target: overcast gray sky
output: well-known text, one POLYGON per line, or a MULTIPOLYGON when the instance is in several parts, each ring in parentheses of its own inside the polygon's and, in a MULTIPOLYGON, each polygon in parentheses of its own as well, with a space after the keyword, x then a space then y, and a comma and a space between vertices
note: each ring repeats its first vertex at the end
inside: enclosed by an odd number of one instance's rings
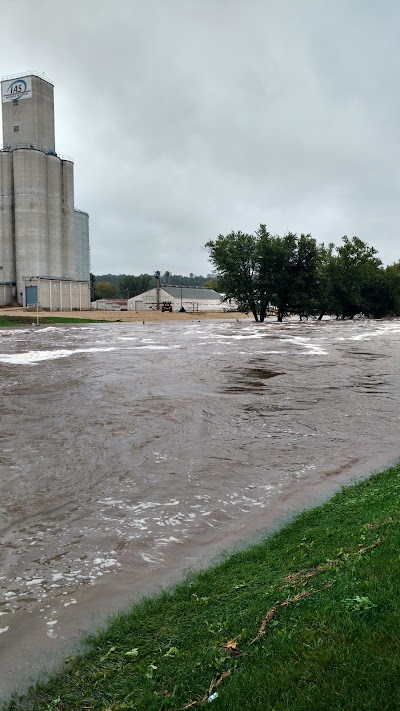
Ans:
POLYGON ((2 76, 36 69, 55 82, 56 150, 75 159, 75 205, 90 214, 92 272, 97 273, 138 273, 170 270, 182 274, 211 272, 204 245, 207 240, 232 229, 253 232, 262 221, 272 233, 309 232, 319 241, 339 243, 342 235, 356 235, 375 246, 385 264, 400 259, 399 220, 400 191, 399 100, 400 52, 399 46, 400 4, 392 0, 218 0, 2 0, 1 72, 2 76))

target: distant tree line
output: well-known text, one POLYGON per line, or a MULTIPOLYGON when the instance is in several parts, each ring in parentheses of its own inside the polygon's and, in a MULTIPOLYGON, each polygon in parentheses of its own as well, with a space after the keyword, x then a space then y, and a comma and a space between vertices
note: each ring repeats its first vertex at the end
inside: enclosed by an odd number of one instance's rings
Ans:
POLYGON ((270 234, 264 224, 254 234, 232 232, 209 241, 206 245, 221 290, 227 299, 235 299, 239 305, 240 310, 252 313, 256 321, 264 321, 266 315, 272 311, 277 314, 278 321, 291 314, 297 314, 301 319, 310 318, 322 319, 325 314, 342 319, 350 319, 359 314, 377 318, 392 315, 400 315, 400 261, 384 268, 375 248, 366 244, 357 237, 343 237, 341 246, 318 244, 310 234, 289 233, 283 236, 270 234))
MULTIPOLYGON (((127 299, 142 293, 156 286, 156 278, 154 274, 126 275, 127 274, 115 275, 111 274, 97 275, 91 274, 91 283, 92 301, 103 298, 118 299, 127 299)), ((210 274, 208 277, 191 275, 187 276, 170 274, 168 278, 170 285, 189 286, 208 286, 212 288, 216 288, 217 284, 215 279, 210 279, 210 274)), ((167 283, 165 274, 162 278, 162 282, 167 283)))

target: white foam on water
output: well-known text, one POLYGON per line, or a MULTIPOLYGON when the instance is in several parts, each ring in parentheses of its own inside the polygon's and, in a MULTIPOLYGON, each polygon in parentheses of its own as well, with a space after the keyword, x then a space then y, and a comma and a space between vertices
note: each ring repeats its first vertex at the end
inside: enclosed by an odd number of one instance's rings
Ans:
POLYGON ((155 538, 155 543, 156 547, 169 545, 167 544, 171 543, 177 543, 182 544, 181 540, 173 536, 168 536, 170 537, 155 538))
POLYGON ((119 567, 122 565, 115 559, 97 558, 96 558, 93 560, 93 564, 98 566, 101 568, 108 568, 116 566, 119 567))
POLYGON ((328 351, 327 351, 317 342, 306 337, 298 336, 291 336, 289 337, 282 333, 281 339, 285 344, 290 343, 299 346, 306 350, 299 351, 299 355, 328 355, 328 351))
POLYGON ((215 339, 223 339, 238 340, 242 340, 257 339, 265 337, 265 333, 259 332, 261 333, 255 333, 247 335, 237 334, 238 335, 231 334, 227 335, 221 334, 211 334, 211 337, 215 339))
POLYGON ((58 622, 58 620, 53 620, 46 622, 46 624, 48 627, 47 633, 46 633, 48 637, 52 638, 56 638, 57 636, 54 631, 54 627, 58 622))
MULTIPOLYGON (((52 331, 58 331, 59 329, 55 326, 46 326, 48 327, 43 327, 40 329, 41 333, 44 333, 52 331)), ((36 331, 34 332, 38 333, 38 331, 36 331)), ((64 331, 67 329, 63 329, 64 331)))
POLYGON ((181 347, 177 344, 169 346, 163 345, 139 345, 135 347, 129 348, 129 350, 168 350, 180 348, 181 347))
POLYGON ((353 336, 351 336, 349 340, 358 341, 368 340, 372 337, 382 336, 383 334, 398 333, 400 329, 398 328, 382 328, 375 330, 367 330, 366 332, 353 336))
POLYGON ((140 550, 139 554, 142 559, 146 562, 153 564, 158 562, 158 558, 157 557, 153 555, 153 556, 141 551, 140 550))
POLYGON ((302 351, 301 350, 301 354, 312 355, 328 355, 328 351, 327 351, 320 346, 316 345, 318 344, 313 344, 309 343, 311 344, 303 344, 303 346, 308 350, 302 351))
POLYGON ((92 347, 90 348, 85 348, 69 350, 64 349, 37 351, 29 351, 24 353, 10 354, 0 354, 0 362, 18 365, 34 365, 43 361, 56 359, 70 357, 76 354, 84 354, 86 353, 112 351, 117 349, 114 347, 106 347, 102 348, 92 347))

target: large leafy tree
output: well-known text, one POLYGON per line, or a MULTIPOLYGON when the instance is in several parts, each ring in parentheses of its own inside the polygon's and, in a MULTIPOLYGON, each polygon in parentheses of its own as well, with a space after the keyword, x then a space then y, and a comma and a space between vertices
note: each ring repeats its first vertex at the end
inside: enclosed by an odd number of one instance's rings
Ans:
POLYGON ((376 257, 377 251, 374 247, 368 245, 357 237, 349 238, 345 235, 342 239, 343 244, 337 248, 337 256, 334 267, 333 294, 334 307, 337 317, 352 318, 359 313, 369 313, 370 305, 366 297, 366 289, 368 292, 368 286, 377 276, 382 264, 381 260, 376 257))
POLYGON ((278 321, 282 321, 283 317, 292 311, 294 300, 295 284, 297 271, 297 236, 291 232, 282 237, 271 235, 266 229, 265 225, 261 225, 256 234, 258 238, 258 283, 260 298, 260 320, 263 320, 269 303, 277 308, 278 321))
POLYGON ((291 313, 293 309, 296 267, 296 253, 297 239, 294 233, 289 233, 282 237, 277 236, 274 239, 273 265, 275 278, 272 302, 277 309, 278 317, 278 321, 282 321, 284 317, 291 313))
POLYGON ((251 310, 256 320, 264 321, 270 305, 277 308, 278 321, 282 321, 284 317, 290 313, 298 313, 306 317, 318 311, 318 279, 320 256, 316 241, 309 235, 298 236, 291 232, 282 237, 271 235, 263 223, 254 235, 238 232, 232 232, 225 236, 220 235, 217 240, 208 242, 206 246, 210 253, 210 257, 220 281, 221 288, 225 293, 227 298, 235 298, 244 310, 251 310))
POLYGON ((391 265, 387 266, 385 270, 389 284, 389 288, 393 307, 392 314, 398 316, 400 315, 400 260, 391 265))
POLYGON ((95 291, 96 299, 109 298, 117 298, 118 290, 116 285, 110 282, 106 281, 100 281, 95 283, 95 291))
POLYGON ((282 237, 271 235, 263 224, 256 233, 259 238, 258 247, 258 259, 259 269, 258 280, 260 296, 260 313, 270 305, 277 307, 278 322, 290 313, 297 313, 302 317, 307 317, 316 313, 318 309, 319 284, 318 280, 320 253, 315 239, 308 235, 303 234, 299 237, 293 233, 289 233, 282 237))
POLYGON ((256 321, 259 321, 260 305, 258 286, 258 256, 257 252, 258 236, 240 232, 232 232, 225 236, 221 235, 215 240, 210 240, 206 245, 210 255, 210 260, 214 267, 218 277, 221 291, 225 294, 225 299, 235 299, 242 311, 251 311, 256 321))
POLYGON ((366 316, 370 316, 376 318, 381 318, 389 314, 395 314, 397 305, 396 292, 394 285, 389 273, 383 269, 379 269, 365 283, 362 288, 363 312, 366 316))
POLYGON ((264 321, 268 308, 272 303, 274 296, 276 284, 276 238, 269 233, 265 225, 261 224, 256 233, 257 269, 257 284, 260 315, 260 321, 264 321))
POLYGON ((114 275, 109 273, 107 274, 99 275, 95 275, 95 281, 98 282, 107 282, 111 283, 115 285, 117 289, 117 295, 119 295, 119 287, 121 275, 114 275))
POLYGON ((325 314, 331 314, 336 312, 335 307, 333 288, 334 283, 337 257, 334 252, 335 248, 334 243, 330 243, 326 246, 322 243, 318 248, 318 257, 316 277, 316 302, 317 306, 315 315, 321 320, 325 314))
POLYGON ((292 269, 293 273, 293 285, 290 303, 290 311, 293 313, 298 313, 301 318, 318 315, 318 309, 320 288, 319 279, 320 270, 321 251, 317 244, 315 239, 309 234, 306 235, 302 234, 297 240, 292 269))
POLYGON ((288 314, 297 313, 301 318, 312 316, 321 319, 324 314, 333 314, 340 318, 352 318, 359 313, 376 317, 400 312, 400 262, 384 270, 375 248, 370 246, 357 237, 343 237, 341 246, 337 248, 332 244, 319 246, 311 235, 289 233, 281 237, 270 234, 265 225, 261 225, 254 235, 240 232, 232 232, 225 236, 221 235, 214 241, 209 241, 206 246, 220 282, 221 290, 225 292, 227 298, 235 298, 244 310, 251 310, 256 320, 264 321, 270 305, 276 307, 279 322, 288 314))

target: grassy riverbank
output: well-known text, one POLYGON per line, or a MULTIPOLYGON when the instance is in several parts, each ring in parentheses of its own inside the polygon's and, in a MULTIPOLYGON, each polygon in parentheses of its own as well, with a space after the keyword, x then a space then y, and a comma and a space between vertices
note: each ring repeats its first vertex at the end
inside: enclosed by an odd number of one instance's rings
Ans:
POLYGON ((340 492, 326 505, 305 513, 265 542, 232 556, 217 567, 194 576, 171 592, 145 601, 113 619, 107 629, 86 640, 86 653, 66 660, 63 671, 48 682, 38 685, 30 694, 5 706, 8 711, 19 709, 58 711, 85 709, 118 710, 186 709, 198 707, 212 699, 213 709, 279 710, 342 709, 357 711, 400 708, 400 507, 400 465, 340 492))
MULTIPOLYGON (((0 327, 6 327, 6 328, 30 325, 36 325, 37 318, 35 312, 30 315, 19 316, 7 315, 0 315, 0 327)), ((72 317, 52 316, 46 316, 42 318, 42 314, 39 314, 39 325, 66 323, 97 323, 102 322, 98 319, 92 319, 72 317)))
MULTIPOLYGON (((48 323, 86 323, 90 322, 99 323, 106 322, 141 323, 145 320, 146 324, 152 322, 168 323, 178 321, 226 320, 235 321, 249 318, 246 314, 238 313, 212 312, 188 312, 182 313, 178 312, 144 311, 126 311, 90 310, 88 311, 63 311, 61 316, 55 315, 51 316, 48 311, 39 311, 39 319, 40 325, 48 323)), ((35 310, 28 312, 20 306, 15 308, 0 310, 0 327, 4 326, 8 327, 36 323, 37 314, 35 310)))

